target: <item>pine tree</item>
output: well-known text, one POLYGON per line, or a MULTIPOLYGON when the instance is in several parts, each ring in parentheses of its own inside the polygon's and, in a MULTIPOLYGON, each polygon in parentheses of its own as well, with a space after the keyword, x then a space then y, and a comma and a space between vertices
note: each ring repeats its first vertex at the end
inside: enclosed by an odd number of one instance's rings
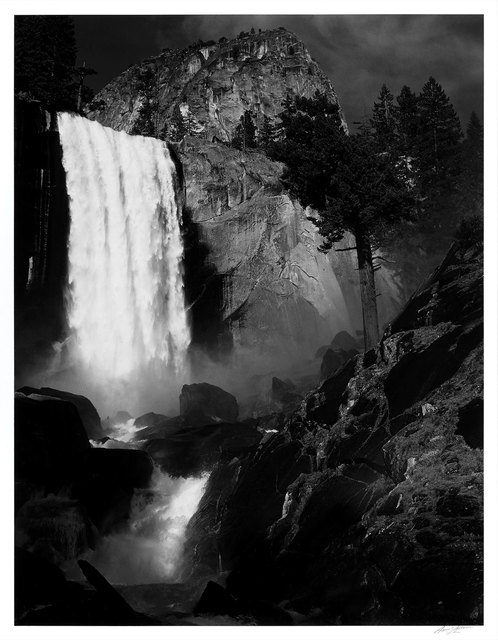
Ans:
POLYGON ((375 135, 376 141, 380 151, 387 151, 392 149, 396 142, 397 107, 394 104, 394 99, 393 95, 386 85, 383 84, 377 100, 374 104, 370 124, 375 135))
POLYGON ((136 85, 141 102, 138 112, 138 116, 134 123, 131 133, 146 136, 159 137, 159 125, 158 116, 159 104, 157 96, 157 83, 155 70, 151 66, 139 69, 136 81, 136 85))
POLYGON ((87 86, 84 84, 86 76, 98 74, 95 69, 87 67, 84 61, 82 66, 75 68, 74 73, 77 79, 78 88, 76 109, 79 113, 83 105, 91 102, 94 96, 93 91, 87 86))
POLYGON ((258 146, 266 150, 269 150, 275 142, 277 138, 277 129, 275 125, 271 119, 267 115, 263 115, 263 125, 258 132, 258 146))
POLYGON ((311 206, 319 213, 318 217, 310 217, 325 240, 319 249, 326 252, 348 232, 353 233, 358 264, 364 328, 365 349, 373 349, 379 338, 379 334, 372 246, 381 230, 396 223, 411 213, 412 199, 409 188, 391 154, 379 152, 377 132, 366 124, 356 134, 349 136, 344 132, 337 104, 331 103, 324 94, 317 93, 313 99, 295 98, 292 106, 288 101, 281 115, 283 138, 274 144, 273 157, 286 163, 287 167, 282 178, 290 193, 299 199, 303 206, 311 206))
POLYGON ((73 77, 77 54, 73 20, 67 16, 15 16, 15 89, 16 95, 39 100, 45 108, 60 110, 65 109, 72 110, 76 109, 78 87, 73 77))
POLYGON ((459 119, 449 99, 441 87, 432 76, 424 86, 418 101, 418 128, 415 146, 417 174, 417 182, 421 195, 424 211, 436 228, 444 228, 455 209, 455 197, 460 166, 459 162, 460 144, 462 133, 459 119))
POLYGON ((461 212, 464 216, 483 215, 483 204, 484 200, 483 187, 483 143, 484 133, 482 124, 476 114, 472 112, 466 131, 466 137, 462 145, 462 154, 460 188, 460 208, 461 212))
POLYGON ((397 119, 398 147, 402 155, 412 158, 415 154, 415 144, 418 128, 418 100, 416 95, 408 86, 404 85, 396 99, 398 104, 397 109, 397 119))
POLYGON ((241 116, 239 125, 236 127, 232 141, 232 146, 238 149, 245 150, 248 148, 252 148, 256 147, 256 129, 252 119, 251 113, 248 111, 244 111, 243 115, 241 116))

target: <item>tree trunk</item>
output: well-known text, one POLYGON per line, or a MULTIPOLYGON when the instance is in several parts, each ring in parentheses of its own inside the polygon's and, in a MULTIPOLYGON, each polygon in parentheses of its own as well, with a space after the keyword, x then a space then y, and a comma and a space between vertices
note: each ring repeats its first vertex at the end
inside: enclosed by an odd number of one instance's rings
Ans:
POLYGON ((362 307, 365 352, 375 347, 379 340, 379 331, 374 272, 371 247, 369 238, 363 230, 357 229, 355 235, 358 262, 360 285, 360 291, 362 307))

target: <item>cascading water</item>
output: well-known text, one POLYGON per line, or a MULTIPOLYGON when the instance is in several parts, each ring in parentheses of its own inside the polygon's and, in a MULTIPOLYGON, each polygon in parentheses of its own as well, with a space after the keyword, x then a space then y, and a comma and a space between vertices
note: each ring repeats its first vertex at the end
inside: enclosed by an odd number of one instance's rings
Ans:
POLYGON ((208 473, 200 477, 173 478, 156 468, 153 475, 151 486, 148 490, 137 491, 134 496, 128 528, 111 534, 101 539, 95 551, 87 553, 85 557, 104 574, 111 583, 120 584, 130 584, 165 583, 179 581, 183 567, 183 552, 188 522, 195 512, 202 497, 208 478, 208 473))
POLYGON ((183 252, 179 214, 174 185, 175 167, 165 143, 155 139, 118 132, 82 117, 60 112, 58 121, 70 206, 70 228, 68 248, 68 278, 67 317, 70 335, 66 347, 72 368, 115 394, 119 386, 129 401, 129 391, 147 380, 159 380, 167 369, 175 377, 184 377, 186 352, 189 342, 189 331, 185 306, 181 268, 183 252))
MULTIPOLYGON (((57 372, 67 390, 86 393, 100 409, 155 409, 154 399, 165 402, 168 390, 177 403, 178 387, 186 378, 186 354, 190 338, 184 299, 182 268, 183 250, 180 219, 175 190, 175 167, 166 145, 160 140, 118 132, 79 116, 61 113, 58 122, 70 209, 70 228, 68 246, 68 282, 66 312, 69 335, 60 351, 62 355, 57 372)), ((206 477, 173 479, 156 468, 150 489, 135 494, 128 526, 102 539, 89 558, 113 582, 127 583, 172 581, 177 578, 182 565, 182 553, 187 523, 196 509, 205 487, 206 477)), ((132 419, 110 433, 113 447, 126 448, 134 430, 132 419)))

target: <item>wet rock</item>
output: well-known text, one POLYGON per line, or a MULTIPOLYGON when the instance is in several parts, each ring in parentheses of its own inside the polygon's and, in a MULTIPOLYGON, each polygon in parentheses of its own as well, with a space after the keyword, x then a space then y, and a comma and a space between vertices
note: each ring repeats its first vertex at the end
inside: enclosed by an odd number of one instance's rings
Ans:
POLYGON ((44 498, 32 499, 28 501, 22 506, 17 515, 15 525, 15 532, 17 544, 27 550, 36 552, 41 557, 57 565, 61 565, 64 561, 71 560, 95 545, 97 536, 96 532, 90 521, 83 506, 75 500, 52 495, 44 498))
POLYGON ((148 486, 153 470, 153 463, 149 455, 143 451, 128 449, 107 449, 97 448, 91 449, 81 456, 73 472, 72 495, 85 505, 90 517, 101 533, 107 533, 128 518, 133 493, 135 489, 144 488, 148 486))
POLYGON ((75 463, 80 454, 90 449, 90 445, 76 406, 71 402, 44 395, 33 395, 29 397, 16 392, 15 401, 15 467, 16 479, 29 482, 48 491, 55 492, 70 481, 75 463))
POLYGON ((77 408, 79 415, 89 439, 97 439, 103 436, 103 432, 100 418, 94 406, 89 399, 83 396, 47 387, 43 387, 39 389, 31 387, 23 387, 17 391, 27 396, 36 395, 58 398, 71 403, 77 408))
POLYGON ((239 455, 256 446, 261 438, 261 433, 256 429, 241 423, 234 424, 218 423, 199 426, 187 426, 170 432, 157 439, 152 439, 144 444, 143 448, 162 469, 174 476, 186 476, 191 475, 212 469, 219 460, 239 455))
POLYGON ((134 426, 141 429, 145 427, 155 427, 160 424, 170 419, 169 417, 164 415, 155 413, 153 412, 149 412, 135 419, 134 426))
POLYGON ((180 415, 187 416, 198 411, 205 416, 215 420, 226 422, 235 422, 238 417, 238 407, 236 399, 233 395, 216 386, 206 383, 197 383, 199 384, 183 385, 180 397, 180 415))
POLYGON ((210 580, 207 584, 203 593, 200 599, 194 608, 194 614, 202 614, 223 615, 236 616, 239 612, 239 608, 235 599, 220 585, 210 580))
POLYGON ((292 441, 287 434, 274 434, 261 449, 244 466, 241 470, 238 481, 230 498, 230 508, 226 510, 220 526, 219 541, 222 565, 224 569, 229 569, 249 551, 255 548, 264 541, 266 529, 281 516, 287 487, 302 473, 308 473, 311 469, 310 457, 304 454, 299 443, 292 441))

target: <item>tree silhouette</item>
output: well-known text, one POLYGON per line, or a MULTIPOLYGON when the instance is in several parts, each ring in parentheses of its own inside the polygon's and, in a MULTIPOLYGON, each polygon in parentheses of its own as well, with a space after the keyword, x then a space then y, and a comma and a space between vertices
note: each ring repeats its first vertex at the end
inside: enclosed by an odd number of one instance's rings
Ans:
POLYGON ((286 169, 282 179, 292 195, 298 198, 303 206, 312 206, 320 215, 309 217, 317 226, 324 240, 319 249, 327 253, 348 231, 354 235, 356 253, 358 261, 360 292, 362 302, 365 350, 374 347, 379 338, 379 332, 372 246, 379 232, 411 215, 413 201, 410 188, 391 153, 379 152, 377 132, 366 124, 354 135, 348 136, 344 131, 337 104, 330 102, 325 95, 318 92, 313 99, 299 97, 286 101, 281 117, 283 138, 274 144, 273 157, 286 163, 286 169))
POLYGON ((57 110, 75 110, 77 106, 77 97, 78 89, 73 77, 77 54, 73 20, 66 16, 15 16, 15 90, 17 95, 25 98, 39 100, 45 108, 57 110))

